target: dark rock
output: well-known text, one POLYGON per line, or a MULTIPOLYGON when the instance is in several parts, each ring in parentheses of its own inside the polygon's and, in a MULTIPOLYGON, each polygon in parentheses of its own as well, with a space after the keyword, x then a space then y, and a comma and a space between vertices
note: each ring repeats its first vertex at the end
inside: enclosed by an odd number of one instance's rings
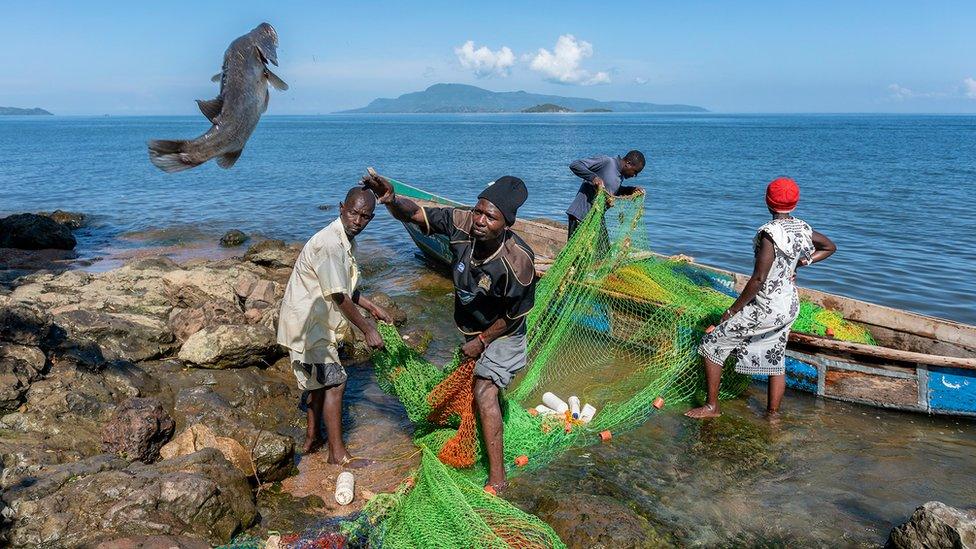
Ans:
POLYGON ((222 325, 245 324, 247 320, 236 304, 226 300, 210 300, 190 308, 174 308, 170 314, 168 325, 178 341, 184 342, 192 335, 203 329, 222 325))
POLYGON ((135 259, 125 264, 127 267, 133 270, 157 270, 167 272, 179 269, 179 265, 171 259, 167 257, 150 257, 146 258, 135 259))
POLYGON ((164 320, 149 316, 131 313, 114 313, 76 309, 56 314, 54 318, 57 323, 65 328, 73 338, 87 338, 98 342, 106 359, 122 359, 136 362, 170 355, 178 348, 178 343, 164 320))
POLYGON ((101 372, 105 367, 106 361, 100 347, 91 340, 80 339, 65 339, 57 344, 49 353, 49 359, 56 367, 83 369, 93 373, 101 372))
POLYGON ((51 249, 73 250, 76 245, 76 241, 69 228, 47 217, 26 213, 13 215, 0 220, 0 247, 15 248, 32 250, 51 249))
POLYGON ((87 217, 85 214, 74 212, 69 212, 61 210, 56 210, 53 212, 38 212, 38 215, 47 217, 60 224, 65 226, 70 230, 76 230, 84 226, 87 221, 87 217))
POLYGON ((271 365, 282 352, 276 341, 274 332, 265 326, 239 325, 221 325, 200 330, 189 337, 179 351, 178 358, 199 367, 220 369, 229 368, 238 368, 255 365, 271 365))
POLYGON ((220 239, 220 245, 224 247, 234 247, 242 245, 248 238, 246 234, 239 230, 234 229, 226 232, 220 239))
POLYGON ((284 241, 272 239, 260 242, 251 246, 244 255, 244 260, 259 265, 271 268, 293 267, 300 250, 288 246, 284 241))
POLYGON ((575 495, 544 496, 538 499, 529 511, 551 526, 562 539, 571 547, 604 548, 627 547, 677 547, 677 542, 670 535, 660 533, 646 519, 618 501, 605 496, 574 494, 575 495))
POLYGON ((31 383, 23 397, 26 401, 15 411, 0 417, 0 427, 10 432, 29 434, 39 443, 50 444, 57 448, 70 448, 84 456, 91 456, 102 452, 102 428, 112 417, 117 403, 131 397, 139 391, 135 385, 134 376, 118 375, 118 366, 112 366, 97 374, 81 367, 75 367, 67 363, 51 364, 46 376, 31 383))
POLYGON ((909 520, 891 531, 885 548, 910 549, 918 548, 947 549, 963 549, 976 548, 976 508, 965 511, 948 506, 940 502, 930 501, 917 508, 909 520))
POLYGON ((48 341, 52 327, 48 316, 37 312, 25 306, 16 305, 0 307, 0 341, 31 346, 37 346, 48 341))
POLYGON ((209 384, 185 388, 179 391, 174 406, 174 414, 181 425, 203 424, 220 436, 234 439, 251 455, 258 477, 262 482, 280 480, 290 475, 294 456, 294 440, 290 437, 257 427, 247 416, 251 411, 245 406, 240 409, 232 404, 209 384))
POLYGON ((103 450, 108 453, 113 453, 131 461, 136 460, 151 464, 159 458, 159 450, 173 435, 175 428, 175 422, 164 409, 160 402, 153 398, 131 398, 118 406, 112 419, 104 427, 102 431, 103 450))
POLYGON ((211 544, 196 538, 175 535, 159 536, 136 536, 120 538, 102 542, 95 546, 95 549, 211 549, 211 544))
POLYGON ((16 410, 23 401, 23 397, 32 383, 40 378, 45 370, 46 358, 43 352, 39 348, 12 344, 0 344, 0 414, 16 410))
POLYGON ((329 211, 332 207, 332 205, 328 204, 320 204, 317 208, 318 210, 323 211, 329 211))
POLYGON ((373 303, 385 309, 393 318, 395 325, 399 326, 405 323, 407 319, 407 315, 388 294, 381 292, 373 292, 368 297, 373 303))
POLYGON ((254 523, 257 513, 250 487, 245 477, 216 450, 208 448, 190 455, 148 465, 137 462, 130 464, 116 457, 104 454, 75 463, 57 466, 42 473, 31 482, 24 482, 6 491, 3 496, 12 520, 8 536, 12 546, 86 547, 108 538, 139 535, 190 535, 204 539, 212 544, 226 543, 236 534, 254 523))

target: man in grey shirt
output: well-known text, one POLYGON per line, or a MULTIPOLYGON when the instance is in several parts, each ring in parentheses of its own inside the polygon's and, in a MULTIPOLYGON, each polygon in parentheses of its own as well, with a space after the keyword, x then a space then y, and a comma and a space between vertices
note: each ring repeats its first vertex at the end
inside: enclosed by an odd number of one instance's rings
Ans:
POLYGON ((638 175, 643 169, 645 165, 645 157, 640 151, 632 150, 623 157, 597 156, 590 158, 577 160, 570 165, 570 170, 577 176, 584 180, 574 200, 566 211, 569 223, 569 237, 571 238, 581 222, 589 211, 600 188, 604 188, 610 196, 630 195, 640 190, 639 187, 621 186, 622 181, 638 175))

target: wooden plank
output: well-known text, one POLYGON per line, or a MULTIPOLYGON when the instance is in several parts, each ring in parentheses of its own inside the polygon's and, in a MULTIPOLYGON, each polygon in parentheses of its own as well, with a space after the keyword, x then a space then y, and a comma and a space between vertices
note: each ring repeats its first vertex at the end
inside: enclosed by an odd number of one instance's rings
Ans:
POLYGON ((913 410, 918 410, 918 384, 916 379, 884 377, 850 370, 836 370, 828 368, 825 375, 824 396, 883 407, 913 410))
POLYGON ((884 347, 841 341, 792 332, 789 339, 793 342, 817 348, 845 353, 856 356, 869 357, 906 363, 921 364, 976 370, 976 358, 964 358, 933 355, 898 350, 884 347))

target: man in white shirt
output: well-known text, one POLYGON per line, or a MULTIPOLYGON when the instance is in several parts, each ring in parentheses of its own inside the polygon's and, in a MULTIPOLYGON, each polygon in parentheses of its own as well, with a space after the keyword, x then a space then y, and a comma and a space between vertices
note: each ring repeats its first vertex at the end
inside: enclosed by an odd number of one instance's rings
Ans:
POLYGON ((303 454, 314 453, 321 445, 319 426, 324 415, 328 439, 329 463, 355 467, 366 465, 366 460, 354 460, 344 446, 341 429, 341 406, 347 375, 339 360, 338 345, 345 340, 353 340, 351 325, 356 326, 365 336, 367 345, 373 349, 384 348, 374 320, 365 318, 355 306, 363 308, 377 320, 392 322, 389 313, 369 300, 356 289, 360 274, 353 253, 353 240, 368 224, 374 215, 375 195, 361 186, 348 190, 344 203, 339 203, 340 217, 313 236, 302 249, 286 287, 281 307, 277 337, 278 343, 288 348, 294 373, 300 389, 308 392, 307 428, 303 454))

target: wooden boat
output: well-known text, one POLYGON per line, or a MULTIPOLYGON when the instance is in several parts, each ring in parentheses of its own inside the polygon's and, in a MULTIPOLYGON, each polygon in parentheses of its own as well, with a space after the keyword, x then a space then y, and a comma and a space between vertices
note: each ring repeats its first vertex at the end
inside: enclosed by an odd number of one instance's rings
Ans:
MULTIPOLYGON (((924 413, 976 417, 976 327, 952 321, 918 314, 806 288, 799 288, 800 296, 828 309, 840 312, 846 319, 866 327, 878 342, 877 346, 846 342, 799 333, 790 334, 787 361, 787 382, 790 387, 828 398, 886 408, 924 413)), ((535 250, 537 271, 541 276, 567 242, 566 228, 555 222, 543 222, 519 219, 512 228, 535 250)), ((425 235, 413 225, 405 224, 410 236, 424 255, 438 263, 450 264, 450 252, 446 238, 425 235)), ((399 195, 411 198, 421 206, 460 207, 465 205, 390 179, 399 195)), ((716 280, 740 292, 749 276, 693 263, 713 275, 716 280)), ((651 256, 666 257, 649 251, 651 256)))

